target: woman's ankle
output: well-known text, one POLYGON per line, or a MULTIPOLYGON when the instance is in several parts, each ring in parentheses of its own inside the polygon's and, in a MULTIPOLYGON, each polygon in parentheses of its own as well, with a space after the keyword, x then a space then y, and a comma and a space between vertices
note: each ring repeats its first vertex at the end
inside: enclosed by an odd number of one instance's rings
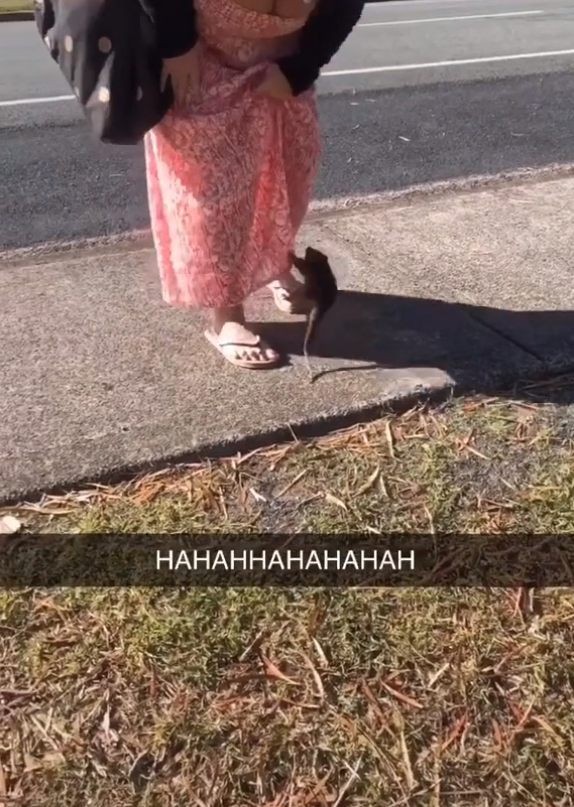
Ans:
POLYGON ((212 309, 211 316, 212 326, 216 332, 219 332, 224 325, 229 322, 235 323, 241 325, 245 325, 245 317, 243 305, 217 308, 212 309))
POLYGON ((302 287, 301 282, 294 276, 290 270, 280 277, 270 283, 268 286, 272 291, 278 291, 280 290, 289 293, 298 293, 302 287))

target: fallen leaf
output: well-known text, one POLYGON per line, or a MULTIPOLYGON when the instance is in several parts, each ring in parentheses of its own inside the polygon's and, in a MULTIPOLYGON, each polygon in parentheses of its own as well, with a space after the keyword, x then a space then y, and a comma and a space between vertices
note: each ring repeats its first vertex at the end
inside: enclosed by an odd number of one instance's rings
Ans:
POLYGON ((307 655, 300 650, 301 655, 305 661, 311 672, 317 689, 318 694, 321 699, 325 699, 325 693, 323 684, 318 672, 315 666, 307 655))
POLYGON ((492 719, 492 724, 495 743, 494 742, 495 750, 500 751, 503 749, 504 744, 502 734, 500 727, 498 723, 495 719, 492 719))
POLYGON ((385 429, 388 447, 389 449, 389 453, 392 459, 395 459, 394 438, 393 432, 390 423, 387 421, 385 424, 385 429))
POLYGON ((297 682, 283 674, 275 664, 267 657, 262 653, 260 655, 264 665, 265 670, 265 674, 269 677, 275 678, 283 681, 292 685, 298 686, 298 682, 297 682))
POLYGON ((380 467, 377 467, 369 477, 365 483, 357 490, 356 495, 359 496, 365 493, 374 485, 378 478, 380 473, 380 467))
POLYGON ((300 473, 296 475, 296 477, 284 486, 275 496, 276 499, 279 499, 295 486, 303 477, 307 473, 307 469, 303 469, 300 473))
POLYGON ((4 774, 4 770, 1 761, 0 764, 0 807, 5 807, 6 802, 4 797, 8 796, 7 795, 7 787, 6 778, 4 774))
POLYGON ((347 505, 340 499, 336 497, 332 494, 327 491, 324 495, 326 500, 331 503, 337 506, 346 511, 348 511, 347 505))
POLYGON ((323 649, 318 641, 315 637, 312 637, 312 642, 314 646, 318 656, 320 660, 320 666, 327 668, 329 667, 328 659, 323 649))
POLYGON ((381 724, 387 732, 394 736, 390 731, 387 724, 387 720, 379 702, 372 690, 369 686, 366 681, 362 681, 362 688, 367 699, 371 705, 381 724))
POLYGON ((0 534, 7 535, 11 535, 17 533, 21 528, 21 524, 19 520, 15 517, 10 515, 4 515, 0 520, 0 534))
POLYGON ((531 720, 541 728, 549 733, 554 736, 554 738, 558 740, 561 745, 563 744, 561 737, 557 733, 544 718, 537 716, 532 716, 531 720))
POLYGON ((400 701, 415 708, 421 709, 424 707, 419 702, 395 689, 384 682, 381 682, 382 686, 387 690, 387 692, 400 701))

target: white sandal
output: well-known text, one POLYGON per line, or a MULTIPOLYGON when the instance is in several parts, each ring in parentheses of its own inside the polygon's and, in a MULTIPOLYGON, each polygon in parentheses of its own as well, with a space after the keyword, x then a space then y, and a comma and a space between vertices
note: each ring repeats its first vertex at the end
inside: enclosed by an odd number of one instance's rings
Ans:
POLYGON ((260 336, 252 333, 237 323, 225 323, 218 335, 213 329, 208 329, 204 332, 204 336, 229 363, 243 369, 268 369, 276 367, 282 360, 281 356, 262 340, 260 336), (258 351, 260 358, 242 358, 236 354, 243 349, 254 349, 258 351), (265 351, 272 351, 276 354, 273 358, 267 358, 263 355, 265 351), (225 331, 233 329, 228 338, 226 338, 225 331))
POLYGON ((270 285, 269 287, 272 292, 276 307, 283 313, 294 315, 303 315, 308 313, 312 306, 312 302, 306 295, 304 285, 294 279, 294 287, 291 289, 281 285, 270 285))

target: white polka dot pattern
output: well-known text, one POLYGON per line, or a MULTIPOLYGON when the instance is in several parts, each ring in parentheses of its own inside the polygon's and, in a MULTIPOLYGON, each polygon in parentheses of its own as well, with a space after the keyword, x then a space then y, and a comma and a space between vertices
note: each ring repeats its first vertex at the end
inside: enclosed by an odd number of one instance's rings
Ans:
POLYGON ((96 135, 101 141, 120 145, 133 145, 139 143, 147 133, 159 123, 170 109, 173 99, 172 87, 162 88, 161 81, 162 60, 154 44, 157 38, 154 22, 145 10, 141 0, 34 0, 36 27, 51 56, 58 65, 84 111, 96 135), (105 14, 97 11, 105 6, 105 14))

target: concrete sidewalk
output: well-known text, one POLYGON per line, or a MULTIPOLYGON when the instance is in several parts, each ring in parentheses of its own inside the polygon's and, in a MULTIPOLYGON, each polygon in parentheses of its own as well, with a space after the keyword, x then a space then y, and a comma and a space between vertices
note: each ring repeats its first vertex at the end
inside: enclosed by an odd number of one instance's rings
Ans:
POLYGON ((152 250, 137 248, 73 253, 32 265, 16 264, 6 255, 0 263, 0 386, 0 497, 4 500, 161 461, 202 453, 228 453, 254 442, 282 436, 289 426, 345 420, 402 397, 455 387, 483 391, 519 380, 574 369, 574 224, 572 220, 573 178, 421 197, 326 215, 305 226, 300 245, 312 244, 329 253, 343 291, 318 340, 314 366, 326 372, 311 386, 300 354, 305 323, 276 313, 267 293, 258 294, 249 307, 250 320, 265 321, 265 334, 292 357, 289 367, 258 373, 233 369, 202 339, 202 322, 195 314, 167 309, 161 302, 152 250))

